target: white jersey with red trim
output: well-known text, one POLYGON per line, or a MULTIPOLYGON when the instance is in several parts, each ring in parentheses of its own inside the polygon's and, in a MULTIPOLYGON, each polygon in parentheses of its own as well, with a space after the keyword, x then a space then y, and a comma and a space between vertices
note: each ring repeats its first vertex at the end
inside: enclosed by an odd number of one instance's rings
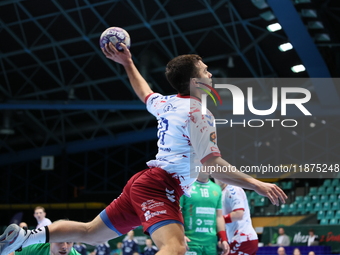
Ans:
POLYGON ((233 211, 244 210, 244 214, 242 220, 235 221, 227 224, 226 225, 227 236, 230 243, 231 243, 235 240, 239 243, 246 241, 254 240, 258 239, 257 234, 252 225, 248 203, 246 194, 242 188, 236 186, 228 185, 223 189, 222 194, 222 209, 223 215, 227 215, 233 211))
POLYGON ((147 110, 157 118, 158 122, 158 152, 155 160, 148 161, 147 164, 150 167, 158 167, 164 169, 175 177, 179 179, 181 187, 186 195, 190 195, 189 188, 196 179, 203 163, 211 157, 221 155, 216 143, 216 129, 214 126, 214 117, 208 110, 206 115, 201 115, 201 103, 198 99, 188 96, 173 95, 169 96, 164 96, 158 93, 152 93, 146 99, 147 110))

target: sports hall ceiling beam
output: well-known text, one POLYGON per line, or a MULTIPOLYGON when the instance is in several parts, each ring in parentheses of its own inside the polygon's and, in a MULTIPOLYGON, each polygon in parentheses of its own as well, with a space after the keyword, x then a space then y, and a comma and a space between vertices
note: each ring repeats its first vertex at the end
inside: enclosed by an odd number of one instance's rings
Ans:
MULTIPOLYGON (((238 45, 237 41, 237 35, 235 40, 223 25, 223 24, 218 16, 214 11, 214 10, 208 2, 208 1, 204 0, 204 2, 208 10, 209 10, 216 21, 220 26, 223 32, 226 37, 230 42, 231 43, 233 48, 236 52, 238 56, 240 56, 242 60, 247 67, 248 69, 251 73, 253 77, 258 78, 256 77, 261 77, 260 74, 254 67, 248 59, 247 57, 242 51, 238 45)), ((248 35, 249 36, 253 39, 254 39, 246 25, 244 21, 236 10, 231 4, 231 2, 228 4, 230 9, 231 8, 232 8, 232 12, 236 14, 235 15, 238 20, 245 30, 248 35)), ((268 94, 268 89, 263 83, 259 82, 259 84, 262 88, 262 92, 266 95, 268 94)), ((256 50, 262 52, 260 48, 256 46, 255 45, 256 50)), ((266 58, 264 53, 259 54, 265 58, 266 58)), ((271 71, 273 69, 270 64, 271 71)), ((269 60, 265 62, 269 63, 269 60)), ((256 57, 259 58, 259 56, 256 57)))
POLYGON ((145 110, 146 106, 141 101, 137 100, 115 101, 100 101, 92 100, 70 101, 55 101, 33 100, 9 100, 4 103, 0 103, 0 110, 8 109, 12 109, 41 110, 102 110, 145 110))
MULTIPOLYGON (((41 100, 37 101, 33 100, 32 101, 26 100, 27 101, 15 100, 10 100, 4 103, 0 103, 0 110, 18 110, 22 109, 29 110, 95 110, 141 110, 145 112, 146 108, 145 104, 138 100, 114 101, 95 101, 91 100, 87 101, 45 101, 41 100)), ((329 107, 322 105, 319 103, 308 102, 310 103, 303 104, 309 112, 311 112, 312 116, 320 116, 322 115, 329 116, 333 115, 338 116, 340 115, 340 107, 329 107)), ((286 117, 292 117, 297 116, 296 113, 301 113, 295 106, 289 105, 287 107, 287 113, 286 117)), ((259 109, 269 109, 273 103, 270 101, 260 101, 262 102, 257 102, 256 107, 259 109)), ((218 109, 220 111, 232 111, 233 109, 231 104, 227 105, 219 106, 218 109)), ((280 111, 281 108, 279 104, 276 111, 280 111)))
MULTIPOLYGON (((280 24, 284 30, 306 69, 306 70, 311 78, 331 78, 330 74, 325 62, 312 39, 302 21, 291 0, 266 0, 272 9, 280 24)), ((331 79, 312 79, 314 88, 319 100, 322 105, 340 105, 340 98, 331 79)))
POLYGON ((157 139, 156 133, 156 127, 146 129, 141 132, 136 131, 121 133, 114 136, 104 136, 93 139, 87 140, 80 140, 60 145, 56 145, 46 146, 40 148, 23 150, 15 153, 9 153, 0 155, 0 166, 2 166, 22 162, 36 160, 40 159, 43 155, 51 155, 58 156, 63 153, 72 154, 84 152, 88 151, 99 150, 104 148, 136 143, 157 139))

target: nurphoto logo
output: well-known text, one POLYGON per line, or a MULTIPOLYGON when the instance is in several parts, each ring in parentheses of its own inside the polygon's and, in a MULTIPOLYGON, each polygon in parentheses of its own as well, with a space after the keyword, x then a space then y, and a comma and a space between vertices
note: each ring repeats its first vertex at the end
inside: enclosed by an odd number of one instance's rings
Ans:
MULTIPOLYGON (((232 102, 232 116, 246 116, 245 104, 247 106, 247 110, 252 114, 258 116, 268 116, 278 111, 279 111, 281 116, 287 116, 287 107, 289 104, 306 116, 312 116, 311 112, 303 105, 311 100, 311 93, 308 89, 300 87, 271 87, 271 93, 269 93, 271 100, 267 100, 272 105, 266 109, 257 109, 254 105, 254 96, 253 87, 247 87, 243 89, 247 91, 245 98, 244 92, 238 86, 231 84, 221 83, 210 85, 201 82, 197 82, 201 85, 198 89, 202 90, 201 99, 201 111, 203 115, 207 114, 207 101, 208 95, 213 101, 216 107, 217 105, 217 99, 222 106, 222 100, 220 95, 223 90, 227 90, 227 93, 231 96, 232 102), (293 94, 298 95, 293 98, 288 97, 293 94), (219 92, 215 89, 220 89, 219 92)), ((237 125, 252 127, 261 127, 267 123, 274 127, 275 123, 279 123, 284 127, 295 127, 298 123, 296 119, 268 118, 261 117, 256 119, 253 118, 249 119, 243 119, 240 123, 232 119, 214 119, 214 126, 229 123, 231 127, 237 125)))

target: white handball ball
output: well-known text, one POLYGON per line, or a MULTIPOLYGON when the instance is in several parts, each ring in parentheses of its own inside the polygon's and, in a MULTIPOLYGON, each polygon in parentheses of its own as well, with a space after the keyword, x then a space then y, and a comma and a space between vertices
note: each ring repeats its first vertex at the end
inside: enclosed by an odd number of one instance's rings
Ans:
POLYGON ((118 50, 122 51, 123 49, 120 45, 120 43, 124 43, 127 47, 128 48, 130 48, 131 44, 130 37, 126 30, 123 29, 119 27, 112 27, 108 28, 101 34, 99 42, 101 48, 104 48, 106 43, 112 42, 113 44, 117 49, 118 50))

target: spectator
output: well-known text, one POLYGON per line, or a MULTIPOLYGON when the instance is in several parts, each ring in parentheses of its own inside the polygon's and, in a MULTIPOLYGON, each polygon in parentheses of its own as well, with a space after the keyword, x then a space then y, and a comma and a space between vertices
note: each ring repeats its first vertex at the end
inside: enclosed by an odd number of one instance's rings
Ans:
POLYGON ((121 254, 126 255, 133 255, 134 252, 139 252, 139 247, 138 243, 136 239, 134 239, 134 231, 132 230, 127 233, 127 237, 123 242, 123 248, 122 246, 123 253, 121 254))
POLYGON ((144 255, 154 255, 158 252, 158 248, 155 246, 153 244, 151 239, 146 239, 146 247, 144 249, 144 255))
POLYGON ((103 242, 105 243, 102 243, 96 246, 95 250, 90 254, 94 255, 110 255, 110 244, 109 246, 108 242, 103 242))
POLYGON ((269 246, 290 246, 290 237, 284 233, 286 232, 284 230, 281 226, 278 231, 278 235, 276 239, 276 243, 274 244, 269 244, 269 246))
POLYGON ((280 255, 286 255, 286 252, 284 247, 279 247, 277 251, 277 254, 280 255))
POLYGON ((310 255, 315 255, 315 252, 313 251, 311 251, 307 254, 310 255))
POLYGON ((309 231, 309 235, 308 239, 307 246, 315 246, 319 245, 319 243, 318 236, 316 236, 313 229, 310 229, 309 231))
POLYGON ((36 228, 39 228, 45 226, 52 224, 51 223, 50 219, 46 218, 46 213, 44 207, 40 206, 37 206, 34 211, 34 217, 35 217, 37 221, 37 225, 36 228))
POLYGON ((82 255, 87 255, 87 249, 86 245, 79 242, 78 242, 76 243, 75 243, 73 247, 76 251, 82 255))
POLYGON ((122 242, 118 242, 116 245, 117 248, 110 253, 113 255, 122 255, 122 250, 123 244, 122 242))
POLYGON ((293 251, 293 255, 301 255, 301 252, 299 248, 295 248, 293 251))

